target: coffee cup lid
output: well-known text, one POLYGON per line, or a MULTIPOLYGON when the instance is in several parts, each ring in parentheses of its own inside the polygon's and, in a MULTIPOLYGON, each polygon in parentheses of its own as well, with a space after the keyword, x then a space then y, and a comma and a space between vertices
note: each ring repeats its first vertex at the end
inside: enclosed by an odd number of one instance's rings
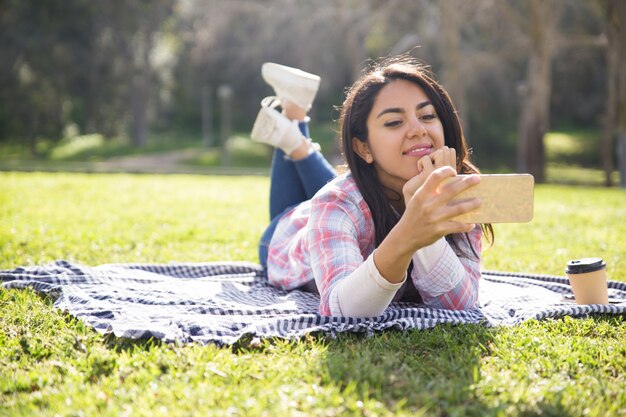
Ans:
POLYGON ((603 269, 606 265, 602 258, 583 258, 576 260, 571 260, 567 262, 566 274, 578 274, 592 272, 603 269))

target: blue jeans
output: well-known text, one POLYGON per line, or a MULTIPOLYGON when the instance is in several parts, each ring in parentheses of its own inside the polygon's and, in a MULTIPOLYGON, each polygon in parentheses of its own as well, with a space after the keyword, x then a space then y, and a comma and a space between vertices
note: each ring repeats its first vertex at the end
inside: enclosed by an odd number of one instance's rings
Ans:
MULTIPOLYGON (((313 152, 303 159, 299 160, 293 160, 287 157, 281 149, 275 149, 272 160, 270 178, 270 223, 260 239, 259 246, 259 258, 261 265, 265 268, 267 264, 268 250, 269 244, 279 221, 284 214, 299 204, 310 199, 328 182, 337 176, 336 172, 320 152, 313 152)), ((303 134, 308 138, 308 125, 302 121, 299 126, 303 134)))

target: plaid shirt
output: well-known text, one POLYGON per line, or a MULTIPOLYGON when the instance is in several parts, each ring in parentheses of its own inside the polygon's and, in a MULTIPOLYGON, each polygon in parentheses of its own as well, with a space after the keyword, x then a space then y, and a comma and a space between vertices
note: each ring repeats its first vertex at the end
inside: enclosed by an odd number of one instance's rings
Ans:
MULTIPOLYGON (((294 289, 314 279, 320 293, 320 314, 329 316, 340 315, 337 285, 344 278, 356 270, 375 249, 375 230, 372 215, 352 176, 348 173, 331 181, 310 200, 302 203, 284 215, 278 224, 269 246, 268 267, 268 277, 271 284, 287 290, 294 289)), ((481 229, 477 226, 469 235, 469 243, 462 240, 459 246, 466 253, 471 253, 470 243, 478 255, 477 259, 458 256, 447 243, 441 257, 429 272, 414 266, 411 278, 426 304, 432 307, 457 310, 476 307, 478 303, 478 284, 480 277, 481 229), (442 293, 441 282, 446 282, 453 286, 442 293)))

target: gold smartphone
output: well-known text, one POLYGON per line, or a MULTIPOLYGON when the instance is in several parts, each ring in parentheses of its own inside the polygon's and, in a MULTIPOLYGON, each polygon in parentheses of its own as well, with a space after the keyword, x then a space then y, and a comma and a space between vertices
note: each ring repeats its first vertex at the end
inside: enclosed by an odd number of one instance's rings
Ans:
MULTIPOLYGON (((534 197, 534 177, 529 174, 482 174, 480 183, 459 194, 453 201, 475 198, 481 199, 481 206, 474 210, 454 218, 454 220, 469 223, 505 223, 528 222, 533 219, 534 197)), ((457 180, 465 175, 459 175, 445 181, 445 183, 457 180)))

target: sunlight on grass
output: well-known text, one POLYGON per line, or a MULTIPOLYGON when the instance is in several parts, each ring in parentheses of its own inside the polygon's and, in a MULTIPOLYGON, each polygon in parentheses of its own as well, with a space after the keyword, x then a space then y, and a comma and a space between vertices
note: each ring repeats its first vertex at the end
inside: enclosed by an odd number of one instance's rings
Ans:
MULTIPOLYGON (((548 164, 546 168, 547 183, 579 185, 602 186, 605 184, 605 172, 599 169, 587 168, 562 164, 548 164)), ((612 172, 611 178, 614 185, 620 183, 620 177, 619 172, 616 170, 612 172)))
MULTIPOLYGON (((141 148, 133 147, 128 137, 105 139, 100 135, 86 135, 63 139, 58 143, 48 140, 38 140, 39 157, 30 156, 26 143, 8 142, 0 144, 0 170, 91 172, 123 172, 124 168, 118 168, 115 164, 123 157, 138 157, 170 152, 192 151, 194 156, 174 162, 174 167, 155 166, 151 171, 149 165, 135 171, 129 164, 128 172, 160 172, 215 173, 220 169, 226 174, 242 173, 247 174, 265 173, 271 162, 271 147, 250 140, 248 132, 235 133, 227 143, 227 153, 219 147, 207 148, 203 145, 200 133, 182 130, 166 131, 150 132, 147 146, 141 148), (107 163, 113 163, 113 168, 107 167, 107 163)), ((547 133, 545 139, 547 161, 546 168, 547 183, 604 186, 604 172, 600 168, 600 132, 582 129, 547 133)), ((337 164, 341 160, 335 123, 312 123, 311 128, 312 139, 321 145, 324 154, 337 164)), ((506 165, 484 169, 485 173, 504 173, 515 172, 513 167, 506 165)), ((619 184, 619 172, 613 171, 612 178, 614 184, 619 184)))
POLYGON ((473 387, 475 394, 484 400, 483 406, 487 409, 498 409, 501 416, 518 415, 551 415, 555 416, 582 415, 606 416, 621 415, 626 408, 626 396, 623 390, 623 378, 613 373, 623 368, 626 363, 622 358, 626 351, 621 341, 626 335, 626 324, 622 315, 613 317, 576 319, 568 317, 558 320, 532 320, 522 325, 501 329, 493 334, 486 345, 489 352, 480 359, 480 377, 473 387))
POLYGON ((549 132, 545 135, 544 142, 546 153, 546 160, 550 163, 580 167, 592 167, 599 168, 601 163, 600 157, 601 139, 601 133, 596 131, 573 130, 575 131, 557 132, 549 132))
POLYGON ((549 159, 557 155, 571 155, 580 153, 584 151, 584 144, 575 136, 569 133, 559 132, 550 132, 545 135, 546 155, 549 159))
POLYGON ((496 244, 484 252, 483 266, 487 269, 563 275, 567 260, 588 257, 603 257, 607 263, 609 275, 615 280, 626 281, 626 242, 623 238, 626 234, 626 193, 619 189, 612 189, 547 185, 537 185, 535 189, 535 199, 534 218, 530 223, 494 225, 496 237, 496 244))
POLYGON ((154 176, 62 174, 1 174, 2 189, 0 193, 0 265, 37 264, 63 258, 90 264, 105 262, 147 262, 227 260, 257 260, 256 243, 268 220, 267 197, 268 179, 259 177, 154 176), (58 201, 54 204, 42 204, 42 198, 58 201))
POLYGON ((89 151, 105 146, 105 139, 102 135, 96 134, 78 136, 61 140, 57 146, 50 152, 50 158, 54 160, 57 159, 66 159, 74 157, 80 154, 89 152, 89 151))
POLYGON ((233 136, 228 140, 226 149, 216 148, 198 150, 195 157, 184 161, 184 163, 194 166, 216 166, 225 165, 251 167, 269 167, 271 158, 272 149, 266 145, 251 141, 249 138, 241 136, 233 136))

